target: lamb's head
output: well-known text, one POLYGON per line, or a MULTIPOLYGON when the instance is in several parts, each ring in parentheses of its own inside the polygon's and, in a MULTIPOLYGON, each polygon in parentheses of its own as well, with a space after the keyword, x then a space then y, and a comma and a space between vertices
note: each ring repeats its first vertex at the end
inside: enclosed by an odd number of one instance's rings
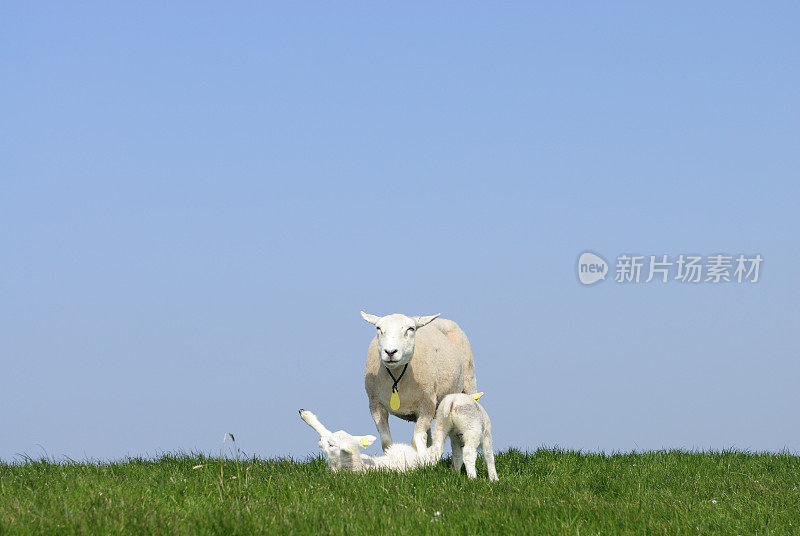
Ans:
POLYGON ((411 359, 414 352, 416 330, 426 325, 438 317, 439 315, 409 317, 401 314, 392 314, 382 317, 365 313, 362 310, 361 314, 364 320, 376 326, 377 332, 377 348, 383 364, 390 368, 396 368, 407 364, 411 359))
POLYGON ((371 435, 363 436, 354 436, 344 431, 331 432, 323 426, 315 414, 307 410, 299 410, 302 419, 320 435, 319 446, 332 470, 355 470, 360 466, 361 460, 359 448, 365 448, 375 441, 376 437, 371 435))
POLYGON ((344 431, 337 431, 324 438, 320 438, 319 445, 330 467, 335 470, 355 470, 359 468, 361 464, 361 457, 360 448, 365 448, 376 440, 375 436, 354 436, 344 431))

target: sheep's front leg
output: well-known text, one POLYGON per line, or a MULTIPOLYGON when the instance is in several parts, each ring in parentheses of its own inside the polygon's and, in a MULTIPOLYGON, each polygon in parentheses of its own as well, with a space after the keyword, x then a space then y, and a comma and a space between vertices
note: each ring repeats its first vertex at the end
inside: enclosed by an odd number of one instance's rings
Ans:
POLYGON ((419 411, 414 429, 413 444, 417 451, 417 452, 422 453, 427 451, 429 432, 434 417, 435 409, 435 404, 426 404, 426 406, 419 411))
POLYGON ((381 439, 382 448, 384 452, 392 444, 392 440, 388 420, 388 411, 386 407, 381 404, 376 400, 370 399, 370 409, 372 417, 375 423, 381 439))

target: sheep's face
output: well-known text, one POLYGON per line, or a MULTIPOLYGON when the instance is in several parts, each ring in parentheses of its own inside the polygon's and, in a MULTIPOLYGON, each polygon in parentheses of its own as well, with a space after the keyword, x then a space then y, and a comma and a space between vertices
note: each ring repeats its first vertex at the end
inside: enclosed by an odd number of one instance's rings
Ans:
POLYGON ((414 352, 416 330, 426 325, 440 315, 410 317, 400 314, 393 314, 381 317, 365 313, 362 310, 361 314, 364 319, 375 326, 377 331, 376 338, 379 355, 383 364, 390 368, 396 368, 407 364, 413 356, 414 352))
POLYGON ((371 435, 363 436, 353 436, 343 431, 331 432, 321 423, 316 415, 302 408, 299 412, 302 419, 320 435, 319 446, 329 466, 334 470, 346 469, 351 470, 357 467, 361 461, 359 448, 365 448, 375 441, 376 437, 371 435))
POLYGON ((324 437, 320 437, 319 445, 329 465, 335 469, 352 469, 360 459, 359 448, 365 448, 375 441, 376 437, 371 435, 365 436, 354 436, 344 431, 337 431, 324 437))

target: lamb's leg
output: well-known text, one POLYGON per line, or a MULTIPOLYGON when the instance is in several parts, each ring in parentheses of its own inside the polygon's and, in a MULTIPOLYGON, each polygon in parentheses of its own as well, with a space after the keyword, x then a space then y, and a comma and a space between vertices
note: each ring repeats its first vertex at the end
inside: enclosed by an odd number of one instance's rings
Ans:
POLYGON ((420 409, 414 429, 413 444, 417 451, 421 453, 427 451, 427 435, 434 417, 436 407, 435 403, 426 405, 427 406, 420 409))
POLYGON ((370 411, 381 439, 382 448, 384 452, 392 443, 392 439, 389 427, 388 418, 388 410, 375 399, 370 399, 370 411))
POLYGON ((324 437, 329 435, 332 433, 321 423, 316 415, 310 411, 304 409, 300 409, 299 412, 302 419, 312 428, 319 433, 320 437, 324 437))
POLYGON ((473 446, 465 445, 463 448, 463 453, 464 463, 468 477, 472 479, 477 477, 476 467, 477 453, 477 449, 473 446))
POLYGON ((496 471, 494 458, 492 437, 491 437, 490 433, 484 433, 481 446, 488 471, 488 476, 490 481, 498 481, 499 479, 496 471))
POLYGON ((466 432, 464 435, 464 439, 463 456, 467 474, 469 478, 476 478, 477 474, 476 470, 477 450, 481 439, 479 434, 466 432))
POLYGON ((463 459, 462 444, 460 438, 456 434, 452 434, 448 437, 450 437, 452 456, 453 466, 456 473, 460 473, 463 463, 463 459))
POLYGON ((430 428, 426 431, 426 445, 429 449, 432 446, 433 442, 432 432, 430 428))
POLYGON ((441 458, 443 454, 445 440, 447 436, 448 432, 444 425, 446 423, 440 422, 444 419, 437 419, 436 424, 433 429, 432 436, 432 448, 431 450, 433 462, 438 462, 441 458))

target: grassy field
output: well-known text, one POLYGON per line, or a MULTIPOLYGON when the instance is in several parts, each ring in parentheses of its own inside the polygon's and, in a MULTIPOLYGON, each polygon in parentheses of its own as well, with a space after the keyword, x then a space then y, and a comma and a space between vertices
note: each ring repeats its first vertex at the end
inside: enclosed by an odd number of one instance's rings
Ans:
POLYGON ((167 456, 151 461, 133 459, 110 464, 52 463, 41 461, 0 465, 0 534, 72 534, 76 533, 165 534, 228 533, 237 534, 529 534, 800 534, 800 457, 778 454, 656 452, 633 454, 605 455, 546 450, 526 454, 512 450, 500 454, 496 460, 501 482, 489 484, 483 464, 476 482, 452 472, 448 461, 410 473, 332 474, 319 458, 304 461, 251 459, 239 461, 199 456, 167 456))

